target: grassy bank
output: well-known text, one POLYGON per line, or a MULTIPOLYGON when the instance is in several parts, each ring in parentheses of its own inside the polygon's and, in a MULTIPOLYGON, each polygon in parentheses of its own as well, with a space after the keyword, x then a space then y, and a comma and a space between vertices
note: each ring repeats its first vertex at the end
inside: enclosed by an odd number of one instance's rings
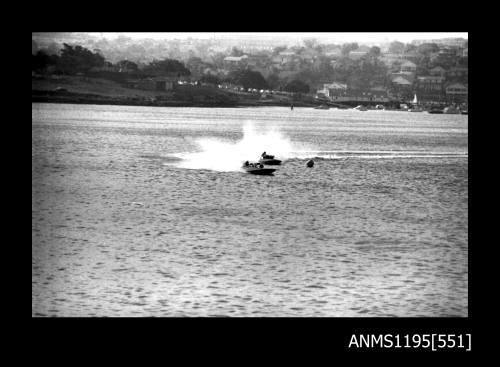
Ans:
POLYGON ((132 89, 110 80, 94 78, 64 76, 66 77, 46 77, 32 78, 32 102, 59 103, 103 104, 120 105, 162 106, 181 107, 229 107, 288 106, 292 103, 298 107, 311 107, 317 105, 314 101, 293 99, 287 96, 271 96, 265 99, 260 98, 260 94, 240 93, 222 90, 215 87, 203 86, 179 85, 170 91, 159 91, 132 89))

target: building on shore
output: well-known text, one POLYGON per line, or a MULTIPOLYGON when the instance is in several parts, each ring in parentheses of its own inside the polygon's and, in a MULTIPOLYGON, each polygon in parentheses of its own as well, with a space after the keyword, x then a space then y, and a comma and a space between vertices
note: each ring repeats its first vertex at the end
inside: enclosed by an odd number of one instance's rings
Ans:
POLYGON ((325 83, 323 84, 323 88, 317 91, 317 95, 320 97, 326 97, 328 98, 332 96, 342 95, 343 93, 347 91, 347 84, 337 82, 333 82, 331 83, 325 83))
POLYGON ((369 89, 357 89, 349 88, 346 84, 338 83, 332 83, 330 84, 325 84, 323 89, 317 91, 316 96, 319 98, 324 98, 333 102, 356 103, 386 103, 392 101, 386 89, 382 87, 377 87, 369 89))
POLYGON ((414 87, 414 91, 418 96, 420 100, 433 101, 443 101, 446 97, 444 88, 445 82, 445 78, 440 76, 420 76, 416 78, 414 87))
POLYGON ((442 91, 445 79, 444 77, 440 76, 419 76, 416 80, 416 86, 417 90, 422 91, 429 91, 433 92, 442 91))
POLYGON ((458 103, 468 102, 468 87, 465 85, 461 83, 453 83, 445 87, 446 96, 448 100, 453 102, 458 103))

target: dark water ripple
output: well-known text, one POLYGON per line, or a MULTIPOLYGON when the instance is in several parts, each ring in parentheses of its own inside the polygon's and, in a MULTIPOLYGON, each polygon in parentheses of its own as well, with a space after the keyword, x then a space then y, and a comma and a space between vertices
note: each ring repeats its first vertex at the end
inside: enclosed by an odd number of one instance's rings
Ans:
POLYGON ((180 169, 168 164, 180 160, 170 155, 194 148, 193 139, 206 136, 241 139, 241 124, 248 120, 275 125, 295 141, 317 145, 317 149, 384 150, 467 151, 467 120, 462 116, 423 115, 408 125, 409 114, 353 114, 347 110, 340 116, 298 109, 293 117, 278 109, 157 109, 140 107, 49 105, 33 104, 32 139, 32 316, 468 316, 468 159, 447 156, 404 159, 320 159, 312 170, 305 170, 305 159, 289 159, 274 177, 252 176, 237 172, 180 169))

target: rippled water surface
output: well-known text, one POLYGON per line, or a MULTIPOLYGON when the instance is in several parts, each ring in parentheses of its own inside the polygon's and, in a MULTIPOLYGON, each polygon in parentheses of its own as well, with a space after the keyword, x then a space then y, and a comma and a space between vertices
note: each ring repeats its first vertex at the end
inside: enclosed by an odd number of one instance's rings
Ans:
POLYGON ((321 110, 277 107, 228 109, 206 108, 171 108, 44 104, 32 104, 32 316, 468 316, 468 116, 383 111, 321 110), (241 159, 256 160, 263 150, 285 160, 273 176, 255 176, 240 171, 241 159), (315 167, 308 169, 305 162, 314 157, 315 167))

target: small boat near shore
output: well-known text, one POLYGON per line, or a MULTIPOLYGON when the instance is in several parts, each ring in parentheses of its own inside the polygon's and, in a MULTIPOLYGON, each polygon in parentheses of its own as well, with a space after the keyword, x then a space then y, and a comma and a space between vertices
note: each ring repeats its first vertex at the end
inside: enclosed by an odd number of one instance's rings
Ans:
POLYGON ((453 106, 449 106, 445 108, 444 107, 443 113, 446 114, 460 114, 460 110, 453 106))
POLYGON ((315 109, 319 109, 328 110, 330 107, 328 105, 322 104, 313 108, 315 109))
POLYGON ((273 168, 265 168, 263 164, 259 163, 251 163, 247 161, 242 167, 247 173, 259 175, 271 175, 277 170, 273 168))
POLYGON ((443 114, 443 110, 439 108, 433 108, 429 110, 428 113, 431 114, 443 114))
POLYGON ((363 111, 368 111, 368 108, 364 106, 360 105, 356 106, 358 107, 353 108, 354 110, 363 111))
POLYGON ((422 112, 424 111, 420 106, 418 102, 417 95, 415 94, 412 102, 412 106, 406 111, 411 112, 422 112))

